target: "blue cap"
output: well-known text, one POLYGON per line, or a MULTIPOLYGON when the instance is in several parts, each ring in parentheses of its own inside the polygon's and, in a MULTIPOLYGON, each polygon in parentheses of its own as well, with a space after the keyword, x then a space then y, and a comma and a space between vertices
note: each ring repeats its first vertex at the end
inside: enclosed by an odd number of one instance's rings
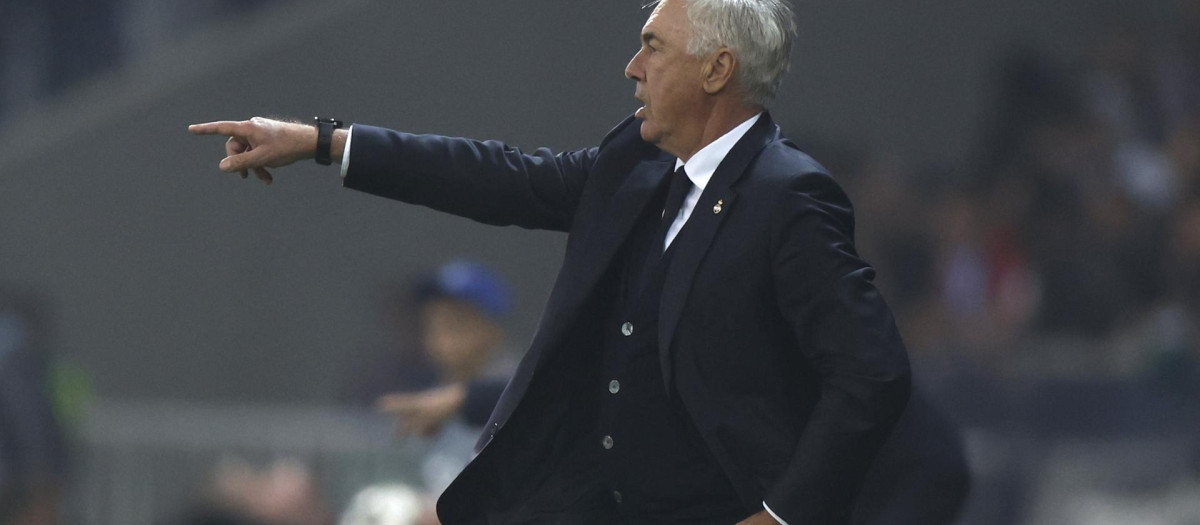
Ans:
POLYGON ((417 299, 422 302, 438 298, 449 298, 464 301, 471 304, 493 318, 500 319, 507 314, 509 307, 509 294, 506 286, 496 273, 485 266, 464 260, 454 260, 440 267, 436 273, 419 283, 417 289, 417 299))

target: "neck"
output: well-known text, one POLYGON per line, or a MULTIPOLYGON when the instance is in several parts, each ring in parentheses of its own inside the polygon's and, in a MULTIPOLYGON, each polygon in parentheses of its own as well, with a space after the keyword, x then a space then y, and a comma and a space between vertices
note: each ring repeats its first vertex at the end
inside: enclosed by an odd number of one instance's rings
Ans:
POLYGON ((707 115, 697 126, 698 132, 685 151, 675 152, 668 152, 676 155, 681 161, 686 162, 697 152, 755 115, 763 111, 762 106, 753 106, 740 103, 732 104, 719 103, 714 103, 707 115))

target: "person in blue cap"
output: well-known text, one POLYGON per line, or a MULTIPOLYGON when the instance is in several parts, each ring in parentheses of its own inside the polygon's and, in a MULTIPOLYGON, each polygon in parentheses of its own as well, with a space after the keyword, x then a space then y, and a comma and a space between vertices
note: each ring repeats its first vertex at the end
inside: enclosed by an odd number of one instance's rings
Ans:
POLYGON ((426 436, 435 435, 449 419, 459 416, 469 426, 482 427, 486 422, 505 384, 504 378, 487 378, 488 367, 497 357, 497 350, 505 339, 501 322, 510 309, 508 289, 494 271, 482 265, 462 260, 456 260, 444 265, 432 274, 419 280, 412 289, 416 310, 422 366, 408 366, 396 376, 395 391, 380 395, 375 405, 382 411, 395 416, 402 432, 426 436))

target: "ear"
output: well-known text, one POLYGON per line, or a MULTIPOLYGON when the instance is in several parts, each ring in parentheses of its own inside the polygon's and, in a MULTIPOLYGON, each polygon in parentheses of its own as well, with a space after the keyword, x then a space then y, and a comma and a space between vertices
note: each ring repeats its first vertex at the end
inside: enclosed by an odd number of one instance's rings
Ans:
POLYGON ((732 81, 737 64, 736 56, 727 48, 720 48, 703 65, 703 88, 709 95, 715 95, 726 89, 732 81))

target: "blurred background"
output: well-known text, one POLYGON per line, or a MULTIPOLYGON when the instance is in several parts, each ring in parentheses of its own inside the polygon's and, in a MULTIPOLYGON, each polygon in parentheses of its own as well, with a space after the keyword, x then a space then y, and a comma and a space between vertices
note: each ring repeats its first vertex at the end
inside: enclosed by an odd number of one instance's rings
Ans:
MULTIPOLYGON (((217 172, 223 142, 186 134, 187 123, 274 115, 307 119, 319 115, 413 131, 499 139, 528 149, 589 147, 638 105, 622 70, 638 46, 642 2, 291 0, 0 0, 0 397, 0 505, 0 524, 365 523, 373 511, 412 521, 456 461, 438 451, 469 449, 474 421, 468 408, 494 386, 476 377, 502 377, 529 341, 561 260, 565 238, 558 234, 489 227, 341 189, 336 169, 305 164, 282 170, 271 188, 217 172), (441 315, 428 313, 430 282, 443 296, 475 308, 483 355, 450 364, 427 352, 441 315), (455 289, 444 264, 459 258, 479 263, 485 283, 455 289), (427 368, 421 381, 387 383, 414 358, 427 368)), ((831 169, 856 204, 859 250, 874 266, 909 347, 921 396, 956 425, 973 481, 956 524, 1200 524, 1200 80, 1200 0, 796 1, 800 37, 772 115, 790 137, 831 169)))

